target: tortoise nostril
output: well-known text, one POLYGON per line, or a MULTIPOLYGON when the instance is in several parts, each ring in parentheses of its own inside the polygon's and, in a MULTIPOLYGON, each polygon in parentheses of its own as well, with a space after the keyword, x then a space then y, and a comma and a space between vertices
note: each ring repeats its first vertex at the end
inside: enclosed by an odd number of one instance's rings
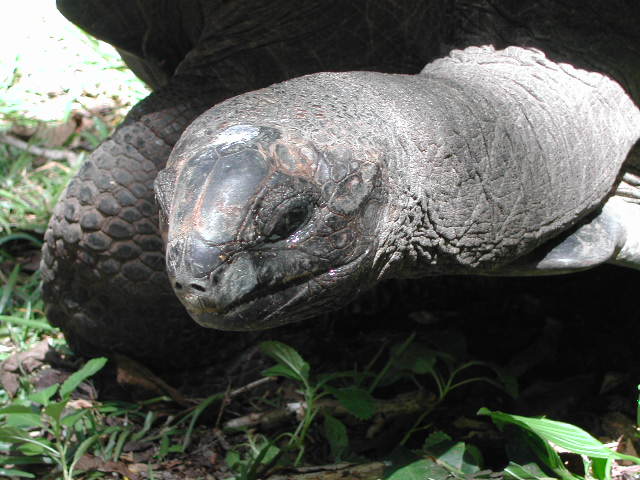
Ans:
POLYGON ((203 286, 193 283, 191 283, 190 286, 193 289, 201 292, 205 292, 206 290, 203 286))
POLYGON ((177 282, 174 283, 174 288, 177 290, 181 290, 183 287, 181 283, 177 282))

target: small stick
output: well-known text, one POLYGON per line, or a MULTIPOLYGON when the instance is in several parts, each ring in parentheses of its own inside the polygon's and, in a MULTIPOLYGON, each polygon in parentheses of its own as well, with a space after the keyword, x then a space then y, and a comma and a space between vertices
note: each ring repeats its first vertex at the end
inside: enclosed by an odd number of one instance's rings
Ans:
POLYGON ((13 136, 5 133, 0 133, 0 142, 14 147, 35 155, 44 157, 53 160, 61 160, 66 159, 71 165, 75 165, 78 160, 78 155, 69 151, 50 149, 28 144, 28 143, 13 136))

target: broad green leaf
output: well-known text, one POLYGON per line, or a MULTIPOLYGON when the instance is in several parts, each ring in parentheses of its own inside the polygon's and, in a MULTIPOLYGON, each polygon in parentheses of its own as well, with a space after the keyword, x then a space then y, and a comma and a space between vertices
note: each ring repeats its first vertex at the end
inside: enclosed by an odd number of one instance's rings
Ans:
POLYGON ((269 356, 288 368, 290 372, 295 376, 297 380, 307 384, 309 377, 310 367, 308 363, 304 361, 297 351, 285 344, 275 341, 269 341, 260 343, 260 348, 262 352, 269 356))
POLYGON ((84 416, 89 413, 89 409, 80 409, 66 415, 61 419, 59 420, 61 424, 67 427, 72 427, 84 416))
POLYGON ((27 443, 21 443, 16 449, 25 455, 30 456, 40 455, 44 455, 48 450, 43 442, 37 441, 27 443))
POLYGON ((285 377, 293 380, 297 382, 302 382, 302 381, 298 373, 297 373, 286 365, 280 364, 275 365, 262 371, 261 374, 266 377, 285 377))
POLYGON ((329 442, 334 462, 339 462, 349 445, 348 435, 346 426, 341 421, 330 415, 326 414, 324 416, 324 432, 326 437, 329 442))
POLYGON ((63 401, 51 403, 44 408, 44 412, 50 417, 52 418, 54 422, 58 422, 67 404, 67 400, 63 400, 63 401))
POLYGON ((13 324, 36 329, 37 330, 52 332, 58 332, 57 328, 53 327, 44 321, 40 321, 13 316, 0 315, 0 320, 1 322, 13 324))
POLYGON ((33 474, 19 470, 15 469, 10 469, 0 468, 0 476, 11 477, 33 478, 37 478, 33 474))
POLYGON ((444 442, 449 442, 453 439, 447 434, 441 431, 435 431, 426 438, 422 448, 424 450, 428 450, 433 447, 444 442))
POLYGON ((265 443, 265 444, 260 451, 256 459, 257 460, 259 459, 260 463, 265 464, 269 463, 280 453, 281 449, 275 445, 271 443, 265 443))
POLYGON ((591 466, 594 477, 599 480, 611 480, 611 471, 612 465, 614 458, 604 459, 593 458, 591 462, 591 466))
POLYGON ((555 480, 546 475, 539 466, 532 464, 528 464, 524 466, 511 462, 504 470, 505 478, 508 480, 555 480))
POLYGON ((0 430, 0 442, 4 442, 10 444, 21 443, 19 442, 31 440, 29 434, 26 430, 17 428, 12 426, 3 426, 0 430))
MULTIPOLYGON (((20 413, 17 412, 13 413, 7 413, 6 416, 5 425, 9 427, 35 427, 40 428, 44 427, 41 417, 40 413, 34 413, 32 409, 28 409, 28 412, 20 413)), ((20 406, 11 406, 6 409, 20 408, 20 406)))
POLYGON ((576 426, 562 422, 541 418, 533 418, 507 414, 502 412, 494 412, 482 407, 478 412, 479 415, 489 415, 495 421, 514 424, 531 432, 548 442, 563 448, 571 452, 595 458, 607 459, 612 458, 625 459, 640 463, 639 458, 615 452, 605 446, 587 432, 576 426))
POLYGON ((341 389, 327 388, 337 399, 344 408, 357 418, 362 420, 366 420, 370 418, 374 415, 376 410, 375 405, 375 400, 369 392, 363 389, 355 387, 346 387, 341 389))
POLYGON ((103 357, 98 357, 90 360, 79 370, 70 376, 62 385, 60 389, 60 395, 64 398, 70 395, 78 386, 82 382, 102 369, 107 362, 107 358, 103 357))
POLYGON ((429 456, 436 459, 438 463, 444 466, 459 475, 476 473, 481 470, 483 461, 482 456, 478 449, 472 445, 468 445, 463 442, 455 442, 447 435, 442 432, 435 432, 426 439, 423 448, 423 452, 429 456))
POLYGON ((509 458, 515 458, 519 464, 530 465, 534 459, 539 459, 541 467, 546 467, 552 474, 555 478, 559 478, 565 480, 576 480, 576 476, 568 470, 558 453, 551 444, 528 429, 511 424, 507 424, 494 419, 497 426, 507 434, 508 440, 506 447, 509 458))
POLYGON ((463 442, 458 442, 452 444, 445 450, 440 453, 437 458, 438 462, 452 467, 452 468, 465 474, 472 474, 481 470, 482 459, 478 450, 472 446, 468 446, 463 442))
POLYGON ((49 401, 53 396, 57 392, 60 385, 55 384, 39 391, 28 396, 28 399, 35 403, 45 406, 47 405, 49 401))
POLYGON ((395 368, 408 370, 416 374, 426 374, 432 372, 437 360, 437 354, 425 345, 420 343, 412 343, 399 352, 401 346, 395 345, 392 349, 392 355, 394 358, 393 364, 395 368))
POLYGON ((0 465, 26 465, 46 463, 51 463, 51 460, 44 457, 36 457, 14 456, 0 456, 0 465))
POLYGON ((80 459, 84 455, 91 445, 97 441, 101 434, 102 433, 97 433, 83 440, 74 453, 72 462, 71 466, 71 470, 74 470, 75 465, 80 459))
POLYGON ((442 466, 435 464, 432 460, 422 459, 414 462, 408 465, 394 471, 389 475, 384 478, 387 480, 423 480, 427 479, 432 480, 450 480, 452 477, 451 472, 442 466))
POLYGON ((236 470, 236 467, 240 465, 242 461, 240 456, 239 453, 233 450, 229 450, 226 455, 225 458, 226 463, 231 469, 236 470))
POLYGON ((35 413, 34 408, 24 405, 19 405, 13 404, 15 405, 10 405, 6 407, 0 408, 0 415, 23 414, 31 414, 35 413))

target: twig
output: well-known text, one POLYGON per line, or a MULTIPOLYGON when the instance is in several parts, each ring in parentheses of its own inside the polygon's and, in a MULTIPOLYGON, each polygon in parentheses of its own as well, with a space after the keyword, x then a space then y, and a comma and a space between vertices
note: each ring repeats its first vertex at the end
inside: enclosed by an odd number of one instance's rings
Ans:
MULTIPOLYGON (((287 421, 293 415, 299 415, 306 407, 305 402, 291 402, 281 408, 264 412, 254 413, 226 421, 221 428, 226 431, 259 426, 266 429, 287 421)), ((424 410, 434 403, 434 398, 420 391, 397 396, 393 399, 376 401, 375 410, 375 415, 382 416, 386 420, 392 417, 420 412, 424 410)), ((319 401, 317 406, 322 410, 337 416, 343 416, 348 414, 348 410, 343 407, 338 401, 328 399, 319 401)))
POLYGON ((51 149, 35 146, 6 133, 0 133, 0 142, 14 147, 35 155, 44 157, 53 160, 59 160, 66 159, 71 165, 75 165, 78 161, 78 155, 70 151, 51 149))
POLYGON ((229 398, 233 398, 255 388, 267 383, 273 382, 273 381, 277 380, 277 377, 265 377, 260 379, 259 379, 248 384, 231 391, 228 395, 229 398))
POLYGON ((340 464, 315 467, 309 467, 299 468, 284 475, 278 474, 268 477, 268 480, 341 480, 345 478, 363 480, 372 480, 382 478, 386 465, 382 462, 374 462, 365 464, 348 464, 344 463, 340 464))

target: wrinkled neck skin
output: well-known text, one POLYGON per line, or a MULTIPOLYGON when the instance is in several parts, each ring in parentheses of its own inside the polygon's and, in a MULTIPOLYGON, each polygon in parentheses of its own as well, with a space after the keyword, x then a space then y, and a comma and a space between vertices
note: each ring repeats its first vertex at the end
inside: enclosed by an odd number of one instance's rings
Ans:
POLYGON ((168 221, 167 270, 180 299, 198 323, 217 328, 237 330, 265 328, 303 319, 348 303, 357 293, 386 278, 407 278, 438 274, 487 274, 528 252, 597 207, 611 190, 627 153, 640 134, 638 110, 619 85, 603 76, 552 63, 539 52, 514 47, 500 52, 488 47, 452 52, 451 56, 428 65, 420 75, 396 75, 368 72, 324 73, 302 77, 224 101, 198 118, 183 135, 155 186, 168 221))
POLYGON ((640 136, 640 112, 620 85, 601 74, 582 70, 548 60, 541 52, 513 47, 498 52, 489 47, 471 47, 429 64, 419 76, 372 77, 373 88, 387 93, 384 114, 394 125, 396 136, 388 156, 389 203, 378 227, 378 243, 372 274, 377 279, 445 274, 490 274, 499 272, 501 267, 532 250, 599 206, 613 188, 628 152, 640 136))

